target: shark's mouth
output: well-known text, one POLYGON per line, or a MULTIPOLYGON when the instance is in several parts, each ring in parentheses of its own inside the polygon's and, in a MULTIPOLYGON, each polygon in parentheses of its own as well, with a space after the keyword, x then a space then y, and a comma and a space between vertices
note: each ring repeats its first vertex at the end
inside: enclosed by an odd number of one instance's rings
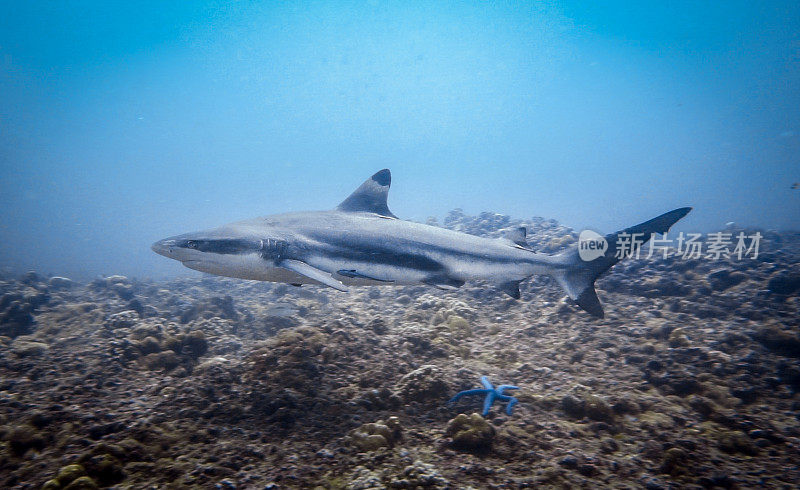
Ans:
POLYGON ((187 261, 182 261, 182 263, 185 267, 196 270, 200 270, 199 267, 206 266, 206 268, 211 265, 214 265, 207 261, 201 260, 185 260, 187 261))

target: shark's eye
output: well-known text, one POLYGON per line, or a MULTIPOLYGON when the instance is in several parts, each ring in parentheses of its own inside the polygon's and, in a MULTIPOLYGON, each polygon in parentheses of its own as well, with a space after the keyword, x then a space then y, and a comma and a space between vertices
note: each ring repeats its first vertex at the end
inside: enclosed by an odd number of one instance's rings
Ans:
POLYGON ((192 240, 188 240, 186 244, 186 247, 192 249, 197 249, 197 242, 192 240))

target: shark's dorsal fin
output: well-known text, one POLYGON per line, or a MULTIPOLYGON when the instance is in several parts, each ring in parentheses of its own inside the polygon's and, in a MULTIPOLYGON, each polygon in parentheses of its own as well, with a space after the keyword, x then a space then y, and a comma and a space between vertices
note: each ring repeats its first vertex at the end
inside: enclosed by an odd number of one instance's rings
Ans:
POLYGON ((374 213, 386 217, 397 218, 389 209, 387 203, 388 192, 391 184, 391 173, 387 168, 379 171, 367 180, 336 208, 339 210, 349 212, 365 212, 374 213))

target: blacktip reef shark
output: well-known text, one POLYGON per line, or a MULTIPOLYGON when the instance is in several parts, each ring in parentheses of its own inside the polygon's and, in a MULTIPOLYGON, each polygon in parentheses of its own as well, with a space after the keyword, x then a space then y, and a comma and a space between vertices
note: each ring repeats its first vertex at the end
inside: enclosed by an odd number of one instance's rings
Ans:
POLYGON ((278 214, 230 224, 212 230, 185 234, 160 240, 151 246, 156 253, 181 262, 188 268, 223 276, 296 285, 309 284, 322 285, 346 292, 349 286, 424 284, 447 290, 458 288, 470 280, 484 280, 494 284, 516 300, 520 298, 519 283, 534 274, 545 274, 554 278, 577 305, 595 317, 604 317, 604 312, 594 288, 595 279, 619 261, 617 236, 624 233, 641 237, 645 241, 655 233, 664 233, 692 209, 687 207, 673 210, 648 221, 605 237, 607 244, 605 252, 591 260, 581 260, 577 245, 561 254, 551 255, 536 252, 528 246, 525 228, 515 229, 504 238, 498 239, 475 236, 433 226, 398 219, 388 208, 387 199, 392 174, 385 168, 368 179, 334 210, 278 214))

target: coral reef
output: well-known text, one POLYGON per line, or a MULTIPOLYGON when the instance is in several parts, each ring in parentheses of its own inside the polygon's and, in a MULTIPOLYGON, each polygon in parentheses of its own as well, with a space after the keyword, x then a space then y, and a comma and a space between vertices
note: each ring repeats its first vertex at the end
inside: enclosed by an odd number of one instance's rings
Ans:
POLYGON ((460 449, 488 451, 495 436, 495 430, 480 414, 474 413, 469 416, 461 414, 448 422, 445 430, 445 434, 452 439, 452 446, 460 449))
POLYGON ((379 420, 377 422, 365 424, 349 432, 346 438, 348 442, 361 452, 372 451, 382 447, 391 447, 402 438, 402 430, 399 420, 396 416, 388 418, 386 422, 379 420))
MULTIPOLYGON (((518 488, 535 487, 710 488, 799 487, 800 414, 800 290, 796 263, 800 263, 800 234, 763 231, 758 258, 709 260, 659 256, 624 261, 597 282, 607 318, 595 321, 575 307, 548 278, 536 277, 522 283, 522 300, 514 301, 488 284, 475 283, 447 293, 420 286, 396 288, 355 288, 348 294, 311 286, 302 288, 197 275, 168 281, 145 281, 116 275, 85 282, 33 273, 0 276, 0 488, 140 488, 518 488), (484 372, 520 387, 512 417, 498 406, 484 416, 459 414, 445 405, 454 392, 472 387, 484 372)), ((496 237, 515 227, 527 226, 530 244, 538 251, 559 251, 575 241, 576 232, 544 218, 517 220, 490 212, 470 217, 456 210, 445 219, 444 227, 496 237)))

